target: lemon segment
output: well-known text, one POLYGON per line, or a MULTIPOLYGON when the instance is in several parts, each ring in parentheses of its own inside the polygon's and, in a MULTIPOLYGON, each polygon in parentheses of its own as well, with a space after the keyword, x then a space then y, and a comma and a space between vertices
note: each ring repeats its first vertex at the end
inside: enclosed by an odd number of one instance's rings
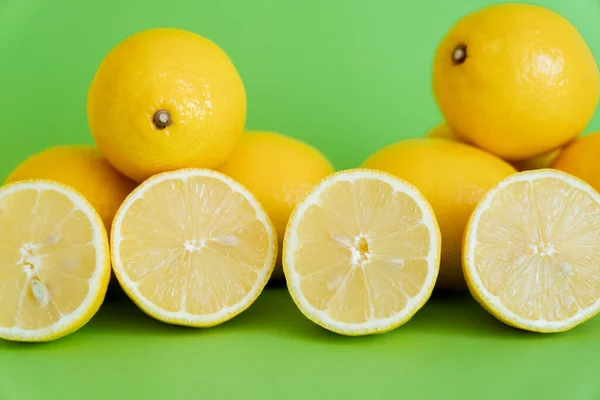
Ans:
POLYGON ((49 181, 31 180, 7 185, 0 189, 0 289, 0 338, 18 341, 48 341, 60 338, 78 329, 90 320, 99 308, 105 296, 110 275, 109 251, 107 234, 99 215, 81 195, 65 185, 49 181))
POLYGON ((388 331, 406 322, 429 298, 439 271, 440 247, 440 232, 431 207, 417 189, 411 185, 386 173, 363 169, 338 172, 325 179, 296 209, 290 219, 284 242, 283 264, 289 290, 299 309, 312 321, 331 331, 347 335, 363 335, 388 331))
POLYGON ((277 237, 273 225, 257 200, 240 184, 218 172, 198 169, 186 169, 157 175, 147 180, 128 197, 116 215, 112 233, 112 255, 114 271, 123 288, 143 311, 163 322, 198 327, 212 326, 232 318, 250 306, 263 289, 272 272, 277 254, 277 237))
POLYGON ((516 174, 502 181, 485 196, 475 210, 465 231, 464 258, 463 268, 468 285, 475 298, 496 317, 512 326, 532 331, 551 332, 567 330, 595 315, 600 307, 600 195, 584 182, 563 172, 546 169, 516 174))

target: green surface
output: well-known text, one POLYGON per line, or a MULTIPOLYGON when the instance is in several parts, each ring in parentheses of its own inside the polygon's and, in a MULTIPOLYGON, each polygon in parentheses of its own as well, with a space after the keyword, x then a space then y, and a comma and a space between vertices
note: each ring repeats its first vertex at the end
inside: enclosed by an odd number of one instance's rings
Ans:
MULTIPOLYGON (((229 53, 245 82, 248 95, 248 128, 273 130, 303 139, 323 150, 339 169, 358 165, 370 152, 399 139, 420 136, 441 120, 430 90, 430 64, 437 41, 461 14, 493 2, 482 0, 369 0, 197 0, 193 1, 125 0, 79 1, 67 0, 0 0, 0 179, 26 156, 54 144, 91 142, 85 114, 87 87, 101 59, 114 44, 138 30, 167 25, 191 30, 213 39, 229 53)), ((235 398, 349 398, 466 399, 493 398, 596 399, 600 397, 596 358, 600 348, 600 318, 562 335, 534 335, 513 330, 495 321, 468 297, 433 299, 411 322, 393 332, 376 337, 346 338, 327 333, 301 316, 283 289, 268 289, 250 310, 228 323, 206 331, 165 326, 146 317, 122 297, 107 304, 89 325, 65 339, 50 344, 28 345, 0 342, 0 400, 40 399, 235 398)), ((558 10, 578 27, 600 60, 600 0, 549 0, 535 2, 558 10)), ((600 129, 600 117, 598 113, 587 130, 600 129)))
POLYGON ((91 323, 76 333, 56 343, 34 345, 0 342, 2 384, 0 390, 0 399, 160 399, 173 398, 260 399, 298 399, 305 398, 358 399, 401 398, 412 399, 478 399, 482 396, 492 399, 597 399, 600 395, 596 362, 600 346, 600 319, 594 320, 566 334, 538 335, 508 328, 487 314, 468 296, 432 299, 409 323, 391 333, 355 339, 338 336, 316 326, 302 316, 285 290, 281 288, 266 290, 255 304, 238 318, 212 329, 200 330, 164 325, 146 316, 124 298, 107 303, 91 323))

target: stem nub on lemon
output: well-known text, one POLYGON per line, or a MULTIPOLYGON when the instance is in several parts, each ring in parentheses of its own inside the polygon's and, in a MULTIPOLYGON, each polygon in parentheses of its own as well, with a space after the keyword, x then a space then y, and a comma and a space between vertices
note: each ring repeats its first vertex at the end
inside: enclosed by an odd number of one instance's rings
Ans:
POLYGON ((157 173, 189 167, 216 168, 226 160, 243 131, 246 117, 246 96, 242 81, 230 59, 216 44, 203 37, 183 30, 160 28, 139 32, 126 39, 113 48, 102 62, 92 81, 87 100, 87 115, 92 135, 103 154, 118 170, 135 181, 141 181, 157 173))
POLYGON ((554 170, 546 169, 516 174, 504 180, 486 194, 472 215, 465 231, 463 255, 464 274, 471 292, 481 305, 503 322, 518 328, 539 332, 565 331, 597 314, 600 309, 600 201, 600 195, 588 184, 566 173, 554 170))
POLYGON ((481 9, 462 18, 444 37, 436 52, 433 67, 433 90, 440 110, 453 132, 466 140, 507 160, 521 160, 542 154, 562 146, 582 132, 594 114, 600 92, 600 74, 593 54, 576 28, 560 15, 546 8, 524 4, 500 4, 481 9))
POLYGON ((289 290, 299 309, 312 321, 331 331, 346 335, 363 335, 388 331, 405 323, 423 306, 430 296, 439 271, 440 253, 440 233, 433 210, 420 192, 411 184, 382 172, 357 169, 333 174, 316 187, 295 210, 290 218, 284 241, 283 264, 289 290))
POLYGON ((100 307, 105 296, 110 276, 110 257, 106 230, 99 215, 83 196, 65 185, 50 181, 30 180, 10 184, 0 188, 0 299, 0 337, 8 340, 37 342, 57 339, 75 331, 87 323, 100 307))
POLYGON ((111 239, 113 269, 123 289, 144 312, 164 322, 195 327, 208 327, 227 321, 248 308, 262 291, 273 270, 277 253, 277 234, 266 213, 253 195, 239 183, 218 172, 198 169, 185 169, 155 175, 133 191, 118 211, 113 224, 111 239))

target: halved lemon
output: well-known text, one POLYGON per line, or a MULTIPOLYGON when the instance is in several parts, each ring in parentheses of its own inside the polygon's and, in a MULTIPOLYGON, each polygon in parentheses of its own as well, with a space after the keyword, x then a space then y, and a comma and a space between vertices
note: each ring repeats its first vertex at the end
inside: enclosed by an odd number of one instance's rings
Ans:
POLYGON ((50 181, 32 180, 10 184, 0 188, 0 337, 8 340, 37 342, 57 339, 75 331, 89 321, 99 308, 105 296, 110 276, 110 260, 107 235, 103 222, 92 206, 79 194, 68 186, 50 181))
POLYGON ((515 174, 504 180, 486 194, 473 213, 465 231, 463 254, 463 269, 470 291, 483 307, 506 324, 526 330, 541 332, 565 331, 589 319, 600 311, 600 195, 584 182, 568 174, 556 170, 544 169, 515 174))
POLYGON ((440 231, 431 206, 414 186, 389 174, 365 169, 356 169, 336 173, 325 179, 296 209, 291 216, 284 240, 283 264, 289 290, 300 311, 312 321, 331 331, 346 335, 362 335, 385 332, 404 324, 424 305, 430 296, 439 271, 440 249, 440 231))
POLYGON ((262 291, 273 270, 277 253, 277 239, 274 227, 262 207, 251 193, 234 180, 218 172, 200 169, 186 169, 155 175, 147 180, 131 193, 117 212, 113 225, 111 238, 113 269, 124 290, 144 312, 163 322, 194 327, 210 327, 229 320, 249 307, 262 291))

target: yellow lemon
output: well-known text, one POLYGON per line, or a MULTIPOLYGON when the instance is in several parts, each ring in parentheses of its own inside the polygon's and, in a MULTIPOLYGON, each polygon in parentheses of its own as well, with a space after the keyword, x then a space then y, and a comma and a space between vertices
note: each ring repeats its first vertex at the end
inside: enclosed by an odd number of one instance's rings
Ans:
POLYGON ((393 144, 373 154, 363 163, 362 167, 386 171, 415 185, 431 204, 438 220, 442 236, 442 253, 440 273, 436 286, 441 289, 456 289, 465 287, 461 269, 461 252, 463 231, 469 216, 485 193, 501 180, 516 172, 512 166, 495 156, 465 144, 444 139, 410 139, 393 144))
MULTIPOLYGON (((536 169, 549 168, 560 152, 560 148, 558 149, 554 149, 546 153, 523 160, 509 162, 519 171, 532 170, 536 169)), ((449 128, 447 124, 443 123, 431 129, 425 136, 429 138, 442 138, 467 143, 465 140, 459 137, 449 128)))
POLYGON ((283 262, 288 288, 299 309, 312 321, 336 333, 353 336, 387 332, 405 323, 422 307, 431 295, 439 269, 440 255, 440 232, 431 206, 415 187, 404 181, 383 172, 357 169, 336 173, 325 179, 295 210, 290 219, 285 237, 283 262))
MULTIPOLYGON (((297 204, 324 178, 334 172, 333 167, 323 154, 313 147, 301 141, 275 133, 267 132, 249 132, 242 136, 228 160, 219 170, 239 182, 254 194, 265 209, 276 229, 278 236, 282 242, 290 214, 297 204)), ((274 277, 282 277, 282 270, 279 265, 274 272, 274 277)))
POLYGON ((436 138, 447 139, 451 140, 462 141, 462 139, 457 136, 448 126, 446 123, 440 123, 433 128, 427 132, 426 137, 429 138, 436 138))
POLYGON ((209 327, 229 320, 249 307, 262 291, 272 273, 277 255, 277 234, 265 211, 253 195, 244 187, 230 178, 216 171, 197 169, 185 169, 155 175, 133 191, 117 212, 111 234, 113 269, 123 289, 144 312, 163 322, 196 327, 209 327))
POLYGON ((565 331, 597 314, 600 309, 600 196, 589 184, 558 170, 545 169, 516 174, 502 181, 486 194, 472 215, 465 231, 464 253, 464 272, 470 290, 481 305, 500 320, 514 327, 537 332, 565 331))
POLYGON ((246 98, 243 84, 234 66, 226 54, 210 40, 183 30, 160 28, 140 32, 126 39, 111 50, 101 64, 92 81, 87 100, 88 121, 94 138, 101 152, 117 169, 135 181, 141 181, 159 172, 189 167, 216 168, 225 161, 242 133, 246 116, 246 98))
POLYGON ((600 132, 596 132, 578 139, 563 149, 553 163, 553 167, 573 175, 589 183, 595 190, 600 191, 600 167, 599 163, 600 157, 600 132))
POLYGON ((524 160, 510 162, 518 171, 523 171, 541 169, 549 168, 553 164, 555 160, 558 156, 561 151, 561 147, 542 154, 537 156, 532 157, 524 160))
POLYGON ((30 180, 13 183, 0 188, 0 298, 0 337, 8 340, 37 342, 57 339, 75 331, 88 322, 97 311, 102 303, 106 293, 110 275, 110 257, 106 230, 98 214, 82 195, 65 185, 50 181, 30 180))
POLYGON ((28 158, 19 165, 8 177, 6 183, 31 179, 45 179, 60 182, 73 188, 86 197, 100 215, 107 229, 110 229, 115 213, 128 194, 134 189, 135 183, 124 177, 112 167, 96 148, 84 145, 70 145, 50 148, 28 158))
POLYGON ((523 4, 503 4, 488 7, 465 16, 446 34, 436 51, 433 68, 433 88, 436 100, 445 119, 454 132, 468 141, 507 160, 521 160, 547 152, 562 146, 582 132, 594 113, 600 92, 600 79, 598 67, 592 53, 576 28, 560 15, 543 7, 523 4))

